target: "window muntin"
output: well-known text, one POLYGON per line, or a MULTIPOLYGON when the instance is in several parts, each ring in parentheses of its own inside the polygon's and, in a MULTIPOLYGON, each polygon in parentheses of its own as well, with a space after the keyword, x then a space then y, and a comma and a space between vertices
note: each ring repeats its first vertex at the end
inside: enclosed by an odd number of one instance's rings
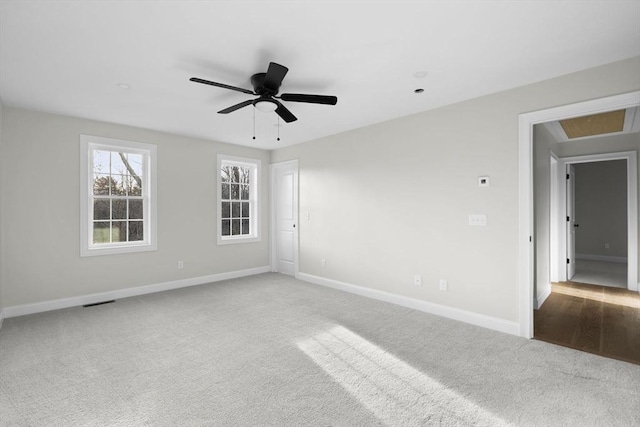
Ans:
POLYGON ((155 145, 81 135, 81 142, 83 154, 82 177, 82 194, 83 198, 81 206, 83 222, 81 233, 81 255, 85 256, 92 255, 138 251, 155 250, 155 189, 153 177, 155 169, 155 145))
POLYGON ((260 164, 259 160, 241 158, 219 155, 218 160, 218 244, 254 241, 259 240, 258 225, 258 196, 258 181, 260 164))

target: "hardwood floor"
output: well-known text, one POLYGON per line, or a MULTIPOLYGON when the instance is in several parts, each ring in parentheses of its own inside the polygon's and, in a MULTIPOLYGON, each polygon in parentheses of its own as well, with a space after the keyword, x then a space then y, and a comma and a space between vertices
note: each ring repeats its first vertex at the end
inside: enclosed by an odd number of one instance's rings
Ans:
POLYGON ((640 294, 624 289, 570 282, 552 283, 552 292, 540 309, 534 311, 534 338, 556 344, 640 365, 640 294))

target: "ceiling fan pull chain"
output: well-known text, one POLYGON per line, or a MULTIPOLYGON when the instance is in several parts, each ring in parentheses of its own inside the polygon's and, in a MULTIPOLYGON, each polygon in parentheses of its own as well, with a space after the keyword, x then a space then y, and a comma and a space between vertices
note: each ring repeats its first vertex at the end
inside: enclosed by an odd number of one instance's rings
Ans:
POLYGON ((253 108, 253 140, 257 139, 256 138, 255 133, 255 108, 253 108))
POLYGON ((280 141, 279 133, 280 129, 280 118, 278 115, 277 120, 278 120, 277 127, 277 141, 280 141))

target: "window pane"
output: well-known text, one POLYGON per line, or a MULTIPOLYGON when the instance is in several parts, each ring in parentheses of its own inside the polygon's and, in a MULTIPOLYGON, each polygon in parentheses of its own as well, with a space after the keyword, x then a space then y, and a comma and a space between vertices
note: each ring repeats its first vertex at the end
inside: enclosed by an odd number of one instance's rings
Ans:
POLYGON ((230 220, 226 219, 228 220, 222 220, 222 235, 225 236, 229 236, 230 234, 230 220))
POLYGON ((248 200, 249 198, 249 186, 247 185, 242 185, 241 188, 241 199, 244 200, 248 200))
POLYGON ((126 195, 126 185, 124 181, 124 177, 121 175, 112 175, 111 178, 111 195, 118 195, 122 196, 126 195))
POLYGON ((250 225, 249 227, 250 222, 249 219, 243 219, 241 225, 242 223, 242 233, 240 233, 244 235, 246 234, 250 234, 250 225))
POLYGON ((141 177, 137 177, 127 176, 128 185, 128 194, 132 196, 141 196, 142 194, 142 186, 143 182, 141 177))
POLYGON ((142 219, 143 217, 143 201, 141 200, 130 200, 128 201, 129 205, 129 219, 142 219))
POLYGON ((250 216, 250 204, 247 202, 242 202, 241 205, 242 210, 241 211, 241 216, 245 218, 251 217, 250 216))
POLYGON ((93 214, 93 220, 110 220, 110 199, 94 199, 93 214))
POLYGON ((231 184, 231 199, 234 200, 239 200, 240 198, 240 185, 238 184, 231 184))
POLYGON ((110 151, 93 150, 93 157, 92 161, 93 165, 93 172, 96 173, 110 174, 110 151))
POLYGON ((232 235, 239 235, 240 233, 240 220, 238 219, 234 219, 230 222, 232 222, 232 235))
POLYGON ((143 240, 143 222, 141 221, 130 221, 129 224, 129 241, 139 241, 143 240))
POLYGON ((110 176, 106 175, 95 175, 93 183, 93 195, 109 195, 110 176))
POLYGON ((95 244, 106 243, 110 243, 110 237, 109 230, 110 232, 109 222, 94 222, 93 225, 93 243, 95 244))
POLYGON ((128 173, 134 174, 140 177, 143 175, 143 156, 140 154, 127 153, 126 158, 132 170, 128 173))
POLYGON ((225 183, 222 183, 221 186, 221 199, 229 199, 230 197, 230 188, 229 184, 225 183))
POLYGON ((230 169, 231 174, 230 179, 232 183, 236 183, 240 182, 240 176, 239 178, 240 172, 239 167, 237 166, 232 166, 230 169))
POLYGON ((112 221, 112 242, 127 242, 127 221, 112 221))
POLYGON ((112 219, 127 219, 127 200, 117 199, 112 199, 112 219))
POLYGON ((240 216, 240 203, 238 202, 233 202, 232 205, 232 213, 231 217, 234 218, 239 218, 240 216))
POLYGON ((111 152, 111 173, 114 174, 123 174, 127 173, 127 170, 121 157, 125 155, 123 153, 115 152, 111 152))
POLYGON ((246 167, 240 167, 239 176, 239 182, 243 184, 249 184, 250 182, 250 168, 246 167))
POLYGON ((221 176, 222 182, 226 183, 230 182, 231 178, 231 168, 232 167, 223 165, 221 169, 221 176))
POLYGON ((221 207, 222 208, 221 213, 221 217, 224 218, 229 218, 231 217, 230 202, 222 202, 221 207))

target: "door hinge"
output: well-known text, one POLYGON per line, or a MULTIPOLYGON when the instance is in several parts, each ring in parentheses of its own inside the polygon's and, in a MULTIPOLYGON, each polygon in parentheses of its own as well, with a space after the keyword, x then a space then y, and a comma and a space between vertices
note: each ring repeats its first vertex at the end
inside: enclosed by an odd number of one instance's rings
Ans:
POLYGON ((529 239, 530 242, 532 242, 532 236, 530 236, 529 239))
POLYGON ((570 217, 568 215, 566 218, 566 221, 570 221, 570 217))
POLYGON ((570 259, 567 258, 567 264, 570 264, 570 259))
POLYGON ((569 174, 567 174, 567 179, 569 179, 569 174))

